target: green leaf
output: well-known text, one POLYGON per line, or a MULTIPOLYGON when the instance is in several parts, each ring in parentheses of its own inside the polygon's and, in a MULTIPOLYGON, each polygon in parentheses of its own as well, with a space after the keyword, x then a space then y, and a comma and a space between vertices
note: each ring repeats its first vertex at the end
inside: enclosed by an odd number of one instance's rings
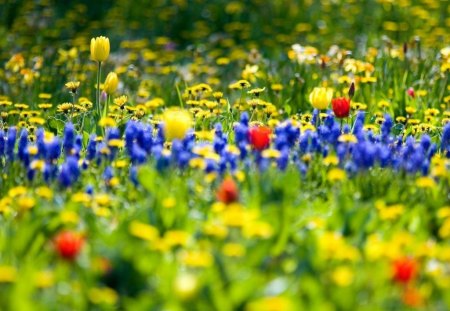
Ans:
POLYGON ((150 168, 151 167, 145 166, 147 167, 141 167, 138 171, 138 180, 139 182, 144 188, 145 189, 150 192, 156 192, 156 187, 155 182, 156 174, 155 170, 150 168))
POLYGON ((395 135, 397 135, 401 134, 404 130, 405 128, 403 124, 399 123, 398 123, 394 125, 392 129, 392 133, 395 135))

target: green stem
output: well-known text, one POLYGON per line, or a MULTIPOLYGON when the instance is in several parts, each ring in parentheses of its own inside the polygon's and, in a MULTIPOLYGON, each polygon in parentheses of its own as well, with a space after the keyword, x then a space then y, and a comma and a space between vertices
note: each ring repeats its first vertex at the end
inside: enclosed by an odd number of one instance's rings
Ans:
POLYGON ((70 121, 72 122, 75 103, 75 93, 70 94, 72 95, 72 105, 70 117, 70 121))
POLYGON ((97 82, 96 105, 96 110, 97 118, 95 118, 96 126, 95 124, 96 128, 98 126, 98 122, 100 118, 101 114, 100 105, 100 98, 101 94, 100 89, 101 68, 101 63, 99 60, 98 65, 97 78, 97 82))

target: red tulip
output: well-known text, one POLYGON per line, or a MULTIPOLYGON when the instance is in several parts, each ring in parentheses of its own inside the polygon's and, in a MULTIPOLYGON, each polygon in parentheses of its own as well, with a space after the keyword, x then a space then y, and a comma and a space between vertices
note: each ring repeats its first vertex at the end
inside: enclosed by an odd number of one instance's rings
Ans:
POLYGON ((84 241, 83 237, 78 233, 73 232, 69 231, 64 231, 59 233, 58 233, 54 240, 56 250, 59 255, 63 258, 70 261, 74 260, 77 256, 83 247, 84 241))
POLYGON ((411 87, 407 90, 407 94, 411 97, 414 98, 415 96, 415 92, 413 88, 411 87))
POLYGON ((403 259, 398 259, 394 261, 392 265, 393 269, 393 278, 395 282, 406 284, 407 283, 414 279, 417 273, 418 266, 416 261, 414 259, 408 258, 401 258, 403 259))
POLYGON ((269 147, 270 143, 270 139, 271 129, 267 127, 261 126, 263 127, 254 127, 250 128, 249 133, 249 140, 254 149, 261 151, 269 147))
POLYGON ((334 113, 337 118, 344 118, 349 116, 350 108, 350 100, 346 98, 342 97, 343 98, 338 98, 332 99, 332 108, 334 113))
POLYGON ((219 187, 217 193, 217 197, 218 201, 228 204, 235 202, 238 200, 239 194, 238 188, 236 184, 232 178, 226 178, 219 187))

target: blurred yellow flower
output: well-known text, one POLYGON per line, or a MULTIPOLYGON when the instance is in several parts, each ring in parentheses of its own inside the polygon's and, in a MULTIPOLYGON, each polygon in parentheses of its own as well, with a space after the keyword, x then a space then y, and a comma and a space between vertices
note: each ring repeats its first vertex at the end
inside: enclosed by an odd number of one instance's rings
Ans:
POLYGON ((246 251, 244 247, 240 244, 236 243, 228 243, 223 246, 222 251, 224 254, 225 255, 229 257, 240 257, 244 256, 246 251))
POLYGON ((35 193, 40 197, 49 200, 53 198, 53 191, 49 188, 45 186, 41 186, 41 187, 36 188, 35 193))
POLYGON ((339 168, 333 168, 328 172, 327 177, 330 182, 342 181, 346 178, 346 174, 345 171, 339 168))
POLYGON ((420 188, 432 188, 436 186, 436 183, 433 178, 424 176, 416 179, 416 186, 420 188))
POLYGON ((183 139, 188 131, 192 125, 192 119, 191 115, 188 111, 180 109, 175 108, 171 109, 167 109, 163 114, 162 119, 164 123, 164 130, 165 136, 168 141, 175 139, 183 139))
POLYGON ((177 297, 178 298, 184 301, 184 300, 188 300, 193 297, 195 296, 195 295, 198 291, 199 287, 199 283, 198 279, 195 275, 188 273, 182 273, 176 276, 174 283, 174 291, 177 297))
POLYGON ((292 311, 296 310, 293 303, 289 298, 285 297, 277 296, 271 297, 265 297, 251 302, 246 306, 245 311, 292 311))
POLYGON ((270 238, 273 234, 273 229, 271 225, 269 223, 261 221, 248 221, 250 222, 246 222, 243 228, 243 233, 244 237, 249 238, 257 238, 266 239, 270 238))
POLYGON ((35 199, 31 197, 22 197, 18 199, 17 203, 18 207, 22 210, 26 210, 30 209, 34 207, 36 203, 35 199))
POLYGON ((164 237, 164 241, 169 245, 169 247, 179 246, 183 246, 187 245, 190 235, 188 232, 180 230, 170 230, 165 233, 164 237))
POLYGON ((39 288, 48 288, 54 285, 55 281, 54 273, 50 271, 38 271, 34 276, 34 281, 35 285, 39 288))
POLYGON ((353 283, 354 275, 352 270, 348 267, 344 266, 340 266, 333 271, 332 275, 332 279, 337 285, 342 287, 346 287, 352 284, 353 283))
POLYGON ((14 267, 10 266, 0 266, 0 283, 10 283, 15 281, 17 276, 17 271, 14 267))
POLYGON ((101 287, 103 288, 91 288, 88 293, 89 299, 92 303, 97 304, 102 304, 113 305, 117 302, 118 298, 118 296, 117 292, 110 288, 106 287, 101 287))
POLYGON ((76 224, 77 224, 79 220, 78 214, 76 212, 68 210, 67 210, 60 212, 60 218, 62 222, 62 223, 67 224, 71 224, 69 223, 76 224))
POLYGON ((168 198, 164 198, 162 202, 162 206, 165 208, 173 208, 176 204, 176 199, 173 197, 166 197, 168 198))
POLYGON ((186 251, 181 254, 181 262, 185 265, 189 267, 202 268, 210 267, 213 263, 213 259, 212 255, 208 252, 204 251, 186 251))
POLYGON ((131 235, 141 239, 149 241, 153 241, 159 237, 159 233, 157 229, 154 227, 150 225, 136 221, 134 221, 130 223, 129 227, 129 231, 131 235))

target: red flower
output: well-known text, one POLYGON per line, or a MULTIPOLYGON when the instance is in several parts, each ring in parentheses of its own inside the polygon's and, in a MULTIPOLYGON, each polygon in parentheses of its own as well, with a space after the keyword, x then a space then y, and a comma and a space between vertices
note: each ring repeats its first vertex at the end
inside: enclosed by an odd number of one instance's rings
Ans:
POLYGON ((249 140, 254 149, 261 151, 269 147, 270 143, 270 139, 271 129, 267 127, 261 126, 263 127, 254 127, 250 128, 249 133, 249 140))
POLYGON ((417 273, 418 266, 417 262, 413 259, 409 258, 402 258, 394 261, 392 265, 393 269, 393 278, 395 282, 406 284, 407 283, 414 279, 417 273))
POLYGON ((77 256, 83 247, 84 241, 83 237, 78 233, 73 232, 69 231, 64 231, 59 233, 58 233, 54 240, 56 250, 59 255, 63 258, 70 261, 74 260, 77 256))
POLYGON ((239 194, 238 188, 236 184, 233 179, 229 177, 225 179, 219 187, 217 193, 217 199, 221 202, 228 204, 235 202, 238 200, 239 194))
POLYGON ((350 108, 350 100, 346 98, 342 97, 343 98, 338 98, 332 99, 332 108, 334 113, 337 118, 344 118, 349 116, 350 108))
POLYGON ((411 97, 414 98, 415 96, 415 92, 413 88, 411 87, 407 90, 407 94, 411 97))

